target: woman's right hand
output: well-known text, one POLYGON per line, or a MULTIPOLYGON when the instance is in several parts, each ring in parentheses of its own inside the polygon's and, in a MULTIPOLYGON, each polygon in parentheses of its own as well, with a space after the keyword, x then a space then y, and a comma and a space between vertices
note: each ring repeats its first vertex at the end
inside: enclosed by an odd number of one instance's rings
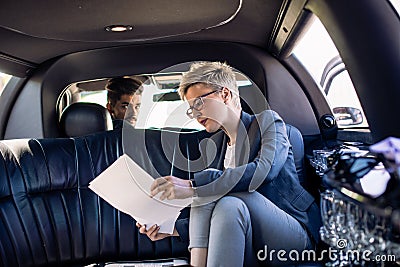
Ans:
POLYGON ((155 225, 151 226, 147 231, 146 229, 146 225, 141 225, 140 223, 136 223, 136 225, 139 229, 139 232, 148 236, 149 239, 153 241, 157 241, 163 239, 167 237, 174 236, 179 236, 179 235, 176 229, 174 228, 173 234, 159 233, 160 226, 155 225))

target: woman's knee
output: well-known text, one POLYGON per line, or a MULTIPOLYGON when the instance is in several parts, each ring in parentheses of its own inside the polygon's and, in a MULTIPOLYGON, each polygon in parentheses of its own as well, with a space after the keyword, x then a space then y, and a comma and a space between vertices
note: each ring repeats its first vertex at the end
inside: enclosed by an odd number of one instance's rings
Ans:
POLYGON ((250 220, 250 215, 247 207, 245 203, 240 199, 236 197, 232 196, 225 196, 218 201, 215 206, 213 212, 212 217, 212 221, 218 220, 221 223, 226 222, 231 223, 236 220, 239 220, 243 222, 250 220))

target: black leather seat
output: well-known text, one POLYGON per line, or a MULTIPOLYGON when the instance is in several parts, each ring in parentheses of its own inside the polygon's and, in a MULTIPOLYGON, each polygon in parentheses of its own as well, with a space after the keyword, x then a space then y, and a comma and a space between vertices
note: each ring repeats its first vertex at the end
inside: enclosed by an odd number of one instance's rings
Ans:
MULTIPOLYGON (((122 141, 122 134, 120 130, 114 130, 77 138, 7 140, 0 143, 0 266, 16 267, 43 266, 80 266, 88 264, 114 261, 154 259, 177 257, 188 257, 187 243, 175 237, 153 242, 146 236, 139 233, 132 218, 109 205, 88 188, 88 183, 98 175, 123 154, 122 141)), ((149 172, 157 171, 156 175, 169 175, 171 170, 182 177, 189 176, 184 171, 172 168, 168 159, 175 150, 173 147, 166 147, 160 152, 161 144, 160 131, 143 131, 134 129, 131 134, 139 136, 146 135, 144 144, 148 150, 147 155, 137 153, 133 159, 149 172)), ((185 141, 181 145, 196 145, 198 135, 185 135, 185 141)), ((144 151, 143 147, 137 150, 144 151)))
MULTIPOLYGON (((147 236, 139 234, 134 221, 131 217, 113 208, 88 188, 88 184, 119 157, 126 152, 143 168, 155 177, 172 174, 184 178, 190 178, 191 172, 178 166, 172 166, 172 159, 177 159, 180 155, 200 164, 206 164, 199 160, 200 154, 198 143, 209 135, 206 131, 183 134, 154 130, 131 129, 128 133, 134 145, 130 151, 123 151, 126 144, 122 139, 122 130, 108 131, 76 138, 8 140, 0 142, 0 266, 75 266, 114 261, 145 260, 176 257, 188 257, 187 243, 176 237, 168 238, 155 242, 150 241, 147 236)), ((301 134, 288 125, 288 133, 294 148, 296 165, 302 161, 298 157, 302 147, 301 134)), ((186 209, 181 216, 189 216, 186 209)), ((202 169, 206 166, 198 166, 192 169, 202 169)))
POLYGON ((94 103, 76 102, 67 107, 63 112, 60 119, 60 126, 63 137, 73 137, 82 136, 95 133, 114 129, 111 117, 107 109, 99 104, 94 103))

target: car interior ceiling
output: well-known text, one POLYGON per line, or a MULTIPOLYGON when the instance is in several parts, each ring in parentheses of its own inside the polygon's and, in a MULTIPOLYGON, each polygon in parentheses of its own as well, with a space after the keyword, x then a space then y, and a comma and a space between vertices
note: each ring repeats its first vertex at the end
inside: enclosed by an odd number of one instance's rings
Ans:
POLYGON ((30 51, 24 51, 24 45, 14 46, 10 43, 1 43, 2 51, 8 51, 7 55, 17 55, 21 62, 30 62, 33 66, 54 57, 79 51, 123 45, 127 43, 144 43, 149 42, 156 43, 180 41, 207 40, 221 40, 250 43, 260 46, 265 45, 265 37, 270 35, 281 10, 282 1, 271 0, 267 1, 259 0, 246 1, 238 0, 225 0, 217 2, 211 0, 201 1, 190 0, 183 3, 179 1, 170 1, 166 9, 158 7, 166 5, 162 0, 152 1, 139 1, 135 3, 135 10, 141 10, 132 17, 131 2, 126 0, 119 2, 118 8, 111 2, 103 0, 95 2, 86 2, 79 5, 73 2, 66 2, 62 5, 56 4, 52 1, 44 1, 40 3, 34 3, 27 1, 22 7, 11 0, 5 0, 2 5, 1 21, 4 26, 0 28, 0 35, 8 36, 6 40, 16 39, 30 44, 30 51), (135 25, 135 29, 123 35, 110 34, 103 29, 112 21, 118 21, 123 17, 127 24, 135 25), (259 27, 254 28, 251 24, 239 22, 243 19, 247 21, 249 17, 261 22, 259 27), (85 28, 74 25, 71 21, 86 21, 85 28), (33 23, 35 16, 43 18, 40 23, 33 23), (155 23, 159 19, 163 21, 165 26, 155 23), (261 10, 268 10, 268 14, 258 12, 261 10), (69 16, 65 15, 67 9, 69 16))
MULTIPOLYGON (((47 111, 54 107, 49 106, 61 89, 66 87, 67 83, 94 78, 112 77, 128 73, 144 73, 148 72, 151 73, 183 61, 200 60, 214 60, 230 58, 231 64, 242 59, 232 54, 227 53, 222 47, 222 43, 210 41, 192 41, 187 47, 184 44, 185 37, 180 36, 181 43, 174 43, 174 38, 163 39, 163 43, 157 43, 161 40, 153 40, 154 44, 150 45, 140 44, 124 47, 93 50, 86 52, 77 52, 58 59, 51 60, 45 64, 38 67, 37 63, 39 59, 24 57, 22 52, 20 55, 20 61, 14 61, 19 64, 11 64, 7 57, 1 56, 2 61, 6 60, 11 67, 21 68, 25 68, 24 74, 26 74, 28 69, 36 69, 31 75, 35 77, 39 76, 43 82, 42 89, 51 86, 53 92, 47 89, 42 90, 50 95, 38 96, 52 101, 50 101, 43 101, 43 118, 41 118, 43 125, 31 128, 36 130, 36 135, 46 137, 58 136, 57 131, 46 124, 48 122, 54 125, 56 118, 47 111), (44 73, 50 73, 46 69, 50 64, 54 63, 61 64, 66 59, 71 60, 70 64, 80 68, 84 68, 89 75, 78 74, 76 75, 71 73, 67 79, 60 79, 60 82, 55 82, 44 73), (96 55, 104 56, 108 54, 110 57, 121 58, 121 65, 112 68, 103 64, 104 67, 102 75, 96 75, 101 71, 96 69, 100 59, 96 55), (139 50, 145 55, 149 55, 146 60, 139 60, 137 66, 129 66, 128 62, 123 63, 125 58, 124 54, 128 56, 132 55, 136 56, 140 53, 121 52, 124 50, 139 50), (200 47, 203 43, 208 44, 210 48, 221 46, 215 53, 202 50, 198 50, 205 56, 193 55, 191 51, 200 47), (179 55, 180 60, 172 59, 166 60, 167 56, 162 53, 179 55), (91 65, 79 62, 80 59, 89 61, 91 65), (181 49, 176 49, 179 45, 183 45, 181 49), (151 60, 151 58, 157 58, 157 60, 151 60), (225 53, 220 56, 219 52, 225 53), (171 49, 167 48, 170 44, 171 49), (136 67, 140 64, 140 68, 136 67)), ((386 36, 382 36, 383 29, 377 27, 364 27, 369 30, 361 30, 364 28, 347 22, 348 18, 351 18, 355 14, 360 17, 360 21, 364 21, 366 25, 376 16, 374 20, 379 20, 386 21, 385 25, 390 25, 390 27, 397 29, 399 22, 395 21, 393 17, 386 18, 379 15, 386 13, 391 6, 379 5, 373 1, 366 2, 371 9, 382 10, 373 14, 360 14, 354 11, 351 16, 340 11, 342 9, 349 13, 357 9, 357 2, 343 8, 345 4, 344 1, 337 1, 334 3, 320 3, 317 1, 308 1, 304 10, 309 10, 318 15, 329 31, 336 33, 332 35, 346 61, 350 74, 353 74, 353 79, 358 88, 365 88, 360 96, 362 101, 372 128, 375 140, 387 135, 395 130, 392 125, 399 125, 390 118, 390 124, 386 115, 391 112, 390 107, 394 105, 396 97, 387 98, 376 92, 380 91, 372 88, 387 87, 392 87, 397 82, 383 78, 387 76, 386 69, 383 65, 379 68, 370 64, 365 64, 365 57, 358 54, 366 54, 365 50, 370 50, 374 51, 378 47, 385 46, 384 53, 367 53, 377 58, 373 59, 367 59, 381 64, 394 61, 391 55, 396 53, 396 41, 388 42, 386 36), (351 46, 352 43, 356 44, 359 40, 363 40, 366 44, 362 50, 355 46, 351 46), (340 26, 343 24, 350 25, 354 28, 340 26), (367 81, 366 77, 372 77, 371 81, 367 81), (371 103, 371 98, 378 102, 371 103), (371 39, 371 36, 382 37, 371 39), (354 42, 342 41, 345 40, 354 40, 354 42), (352 32, 357 32, 357 35, 353 35, 352 32), (375 34, 371 33, 372 29, 375 34)), ((292 63, 286 57, 296 39, 301 32, 293 30, 284 45, 281 45, 280 52, 273 52, 275 51, 271 43, 270 51, 275 54, 283 62, 288 64, 284 66, 290 68, 292 63)), ((263 93, 266 94, 265 85, 266 81, 263 81, 262 74, 256 74, 256 77, 250 77, 255 74, 254 67, 242 62, 238 62, 238 68, 249 73, 249 77, 261 88, 263 93)), ((195 39, 207 36, 205 39, 213 39, 206 34, 225 29, 227 33, 231 27, 238 27, 234 21, 218 28, 196 33, 190 36, 195 39)), ((299 13, 299 10, 289 6, 286 14, 296 14, 303 18, 298 21, 298 25, 306 24, 310 15, 303 11, 299 13)), ((249 5, 244 2, 242 8, 243 13, 238 14, 238 19, 255 10, 253 6, 249 5)), ((273 1, 264 4, 270 9, 275 10, 275 14, 279 13, 279 5, 273 1)), ((27 38, 19 33, 1 28, 0 31, 6 31, 10 35, 16 35, 20 38, 27 38)), ((229 43, 232 50, 246 54, 245 49, 241 49, 229 43)), ((45 46, 41 46, 41 53, 34 53, 34 51, 30 51, 30 55, 40 55, 46 51, 45 46)), ((272 29, 274 24, 269 18, 269 22, 265 21, 266 25, 272 29)), ((61 47, 65 48, 65 45, 59 46, 53 44, 61 41, 49 41, 53 47, 61 47)), ((5 5, 10 5, 9 8, 14 9, 12 1, 6 1, 5 5)), ((270 40, 274 40, 278 43, 279 35, 275 34, 270 40)), ((9 47, 4 51, 9 50, 10 54, 13 54, 12 49, 19 49, 9 47)), ((258 40, 248 41, 263 46, 258 40)), ((233 1, 229 4, 236 7, 238 2, 233 1)), ((14 27, 20 27, 24 26, 24 22, 22 22, 14 27)), ((32 29, 32 35, 39 34, 32 29)), ((319 106, 317 111, 313 106, 315 113, 322 108, 319 106)), ((78 44, 82 49, 86 44, 78 44)), ((77 49, 73 44, 69 49, 77 49)), ((10 132, 8 129, 6 136, 9 136, 10 132)), ((233 38, 241 39, 240 35, 233 38)), ((18 74, 18 69, 13 71, 18 74)), ((17 129, 11 126, 13 131, 17 129)), ((388 71, 395 71, 393 68, 388 71)), ((53 7, 56 11, 58 7, 53 7)), ((323 110, 325 105, 321 105, 323 110)), ((1 132, 5 133, 4 128, 1 132)), ((319 120, 319 114, 316 114, 319 120)), ((5 42, 3 45, 8 46, 5 42)), ((109 62, 113 59, 109 58, 109 62)), ((395 61, 391 64, 395 65, 395 61)), ((307 97, 311 97, 307 93, 307 97)), ((39 108, 36 112, 40 112, 39 108)), ((302 129, 305 127, 298 127, 302 129)))
MULTIPOLYGON (((15 125, 11 124, 7 130, 3 129, 5 138, 22 137, 26 136, 28 131, 39 137, 59 137, 59 131, 56 127, 57 117, 54 113, 53 101, 57 98, 61 91, 71 80, 78 81, 103 77, 112 77, 127 73, 153 73, 167 67, 186 60, 215 60, 229 58, 230 64, 235 65, 249 76, 259 87, 270 103, 274 107, 291 123, 297 125, 305 135, 318 134, 319 130, 324 134, 325 130, 319 119, 325 114, 330 114, 329 107, 317 93, 305 92, 306 98, 313 98, 312 105, 319 103, 317 109, 314 105, 306 108, 315 113, 315 117, 305 121, 296 118, 288 108, 282 102, 288 99, 298 99, 285 95, 278 95, 282 91, 274 90, 274 85, 269 87, 268 83, 274 82, 268 78, 269 67, 265 67, 267 60, 260 60, 259 67, 254 67, 255 64, 247 64, 241 60, 247 54, 252 54, 253 63, 257 62, 258 56, 262 52, 250 46, 220 42, 202 41, 187 43, 176 43, 172 41, 153 45, 140 44, 122 47, 94 50, 87 52, 78 52, 53 60, 39 67, 34 64, 19 64, 23 66, 37 69, 30 75, 44 82, 40 89, 28 80, 27 88, 35 88, 36 92, 30 91, 26 97, 36 97, 42 98, 43 106, 33 110, 31 119, 40 117, 42 111, 44 116, 40 119, 42 125, 27 127, 19 127, 25 122, 15 125), (70 68, 86 68, 85 74, 68 71, 68 78, 53 80, 51 76, 60 76, 57 69, 68 68, 68 65, 64 65, 64 61, 69 61, 70 68), (131 57, 138 59, 135 66, 123 59, 131 57), (121 59, 116 67, 110 64, 113 58, 121 59), (166 55, 171 53, 178 54, 177 58, 170 60, 166 55), (241 53, 241 57, 235 56, 235 51, 241 53), (225 51, 225 44, 231 51, 225 51), (197 56, 200 51, 203 57, 197 56), (90 62, 90 64, 81 63, 85 61, 90 62), (142 58, 138 55, 148 55, 142 58), (99 58, 106 56, 104 60, 99 58), (148 60, 152 57, 156 60, 148 60), (246 51, 249 47, 251 52, 246 51), (206 49, 201 49, 202 45, 206 49)), ((359 96, 364 102, 369 121, 378 123, 370 123, 378 128, 373 131, 376 139, 380 136, 385 136, 390 129, 382 130, 389 127, 387 121, 381 119, 389 117, 378 115, 385 112, 381 107, 378 111, 375 106, 390 107, 391 103, 384 105, 370 104, 371 99, 382 101, 388 101, 384 97, 373 92, 378 90, 366 90, 369 95, 374 97, 359 96)), ((286 57, 291 45, 281 46, 278 57, 303 90, 315 87, 308 82, 304 87, 304 81, 299 81, 308 75, 296 75, 296 61, 286 57)), ((310 1, 305 8, 320 16, 328 29, 338 27, 333 21, 333 17, 328 14, 326 10, 334 10, 341 7, 340 2, 331 6, 310 1)), ((346 64, 351 72, 372 74, 371 64, 361 64, 357 51, 350 47, 342 47, 342 53, 348 55, 346 64)), ((355 80, 354 83, 360 83, 362 87, 383 86, 381 78, 385 73, 381 70, 373 75, 379 83, 367 83, 363 80, 355 80)), ((298 24, 306 24, 311 15, 306 12, 299 17, 304 17, 298 24)), ((384 51, 388 52, 382 56, 388 58, 396 48, 395 43, 393 47, 384 51)), ((293 32, 288 40, 294 41, 301 32, 293 32)), ((336 36, 339 46, 346 33, 341 31, 343 36, 336 36)), ((366 36, 362 30, 358 30, 361 38, 366 39, 372 34, 366 36)), ((392 86, 392 81, 385 80, 386 86, 392 86)), ((391 21, 388 25, 396 26, 398 22, 391 21)), ((23 111, 16 109, 15 117, 23 111)), ((339 15, 345 21, 345 15, 339 15)), ((376 60, 376 62, 383 62, 383 60, 376 60)), ((12 121, 13 113, 11 117, 8 121, 12 121)), ((285 80, 285 74, 281 77, 285 80)), ((277 35, 275 39, 280 39, 277 35)))
MULTIPOLYGON (((374 82, 365 82, 365 79, 355 79, 354 82, 355 84, 360 83, 360 88, 364 88, 384 86, 393 86, 394 81, 382 78, 385 74, 383 70, 387 68, 386 64, 384 68, 379 68, 371 67, 371 64, 364 64, 362 57, 357 56, 362 51, 358 51, 358 47, 353 48, 347 44, 348 42, 345 43, 341 41, 342 37, 333 35, 333 39, 336 40, 337 44, 341 51, 341 53, 346 55, 345 59, 350 73, 354 72, 355 73, 354 77, 363 77, 366 75, 360 73, 368 74, 368 76, 374 78, 374 82), (379 69, 382 71, 376 72, 375 70, 379 69)), ((366 43, 370 43, 369 45, 365 45, 365 49, 370 49, 374 47, 381 46, 380 43, 387 43, 384 38, 375 38, 372 40, 367 39, 371 35, 366 33, 365 31, 359 31, 363 27, 358 27, 357 31, 360 36, 356 37, 352 36, 352 34, 349 35, 347 32, 352 32, 351 29, 343 28, 337 28, 342 26, 336 24, 335 20, 339 17, 344 21, 349 20, 349 24, 346 25, 352 25, 351 20, 351 16, 345 16, 340 13, 341 8, 343 3, 339 2, 326 4, 318 3, 314 1, 309 1, 306 6, 306 10, 309 10, 316 14, 320 16, 327 28, 342 34, 342 36, 348 36, 350 40, 354 39, 356 44, 360 38, 366 40, 366 43), (327 11, 328 9, 335 13, 330 16, 327 15, 327 11)), ((388 118, 379 114, 384 114, 384 109, 375 110, 374 105, 370 103, 371 99, 376 99, 380 101, 385 101, 381 95, 375 95, 376 90, 364 90, 360 93, 360 97, 365 104, 365 109, 367 113, 369 121, 378 123, 371 123, 373 129, 375 125, 377 125, 373 132, 375 140, 380 138, 378 137, 386 136, 390 130, 387 128, 391 128, 388 122, 381 118, 388 118)), ((291 35, 288 40, 291 40, 291 42, 285 42, 285 45, 281 46, 281 50, 277 55, 283 62, 286 60, 285 56, 287 56, 288 52, 296 39, 296 35, 301 35, 301 32, 292 31, 291 35)), ((160 63, 152 64, 152 67, 148 68, 150 64, 146 62, 141 64, 142 70, 135 71, 135 73, 156 72, 163 68, 169 66, 165 61, 165 65, 160 63), (157 67, 157 64, 162 66, 157 67)), ((383 56, 389 60, 385 61, 380 58, 376 58, 375 62, 393 62, 394 65, 395 63, 389 58, 395 51, 397 49, 396 42, 392 42, 392 46, 385 49, 384 54, 379 53, 379 57, 383 56)), ((125 66, 120 66, 119 69, 114 69, 114 72, 110 72, 106 69, 105 72, 101 77, 111 77, 121 75, 121 74, 132 73, 132 71, 125 72, 124 69, 127 69, 126 63, 125 66)), ((23 60, 19 61, 18 60, 19 64, 12 64, 12 66, 19 66, 20 68, 25 66, 25 74, 27 69, 37 67, 36 63, 29 64, 29 62, 35 61, 37 60, 30 59, 27 61, 23 60)), ((56 132, 51 129, 47 130, 47 127, 42 127, 43 131, 42 136, 57 136, 56 132), (50 132, 47 134, 46 132, 50 132)), ((206 56, 202 58, 194 56, 191 57, 190 60, 216 59, 220 58, 214 54, 208 57, 206 56)), ((305 18, 300 20, 299 20, 298 24, 306 24, 309 17, 307 14, 303 14, 300 16, 305 18)), ((81 74, 76 77, 72 78, 77 81, 82 80, 86 80, 92 77, 83 77, 81 74)), ((242 8, 245 13, 253 11, 244 2, 242 8)), ((187 50, 193 50, 197 49, 195 43, 193 48, 189 43, 188 47, 181 50, 179 52, 187 50)), ((386 25, 390 25, 395 28, 397 24, 398 26, 398 21, 388 21, 386 25)), ((161 58, 160 61, 163 61, 162 57, 159 53, 163 52, 155 52, 156 54, 149 52, 153 55, 151 57, 161 58)), ((48 118, 52 116, 44 114, 43 120, 46 121, 49 119, 53 123, 55 118, 48 118)), ((377 26, 372 28, 372 30, 376 31, 379 37, 378 33, 383 31, 377 26)), ((354 5, 347 8, 348 12, 355 9, 357 4, 355 2, 354 5)), ((58 88, 64 88, 65 84, 59 85, 59 84, 54 87, 58 94, 58 88)), ((72 54, 76 60, 78 54, 84 54, 88 52, 78 53, 80 52, 72 54)), ((144 48, 148 45, 133 45, 132 47, 133 49, 139 46, 144 48)), ((36 70, 32 75, 36 75, 36 71, 37 72, 46 67, 42 66, 36 70)), ((91 70, 89 66, 83 66, 89 68, 84 72, 95 71, 92 66, 91 70)), ((171 43, 163 39, 164 44, 158 44, 161 46, 171 43)), ((259 85, 260 89, 264 87, 255 79, 255 82, 259 85)), ((173 60, 170 62, 170 66, 178 62, 177 61, 173 60)), ((377 19, 390 20, 394 18, 375 18, 377 19)), ((206 33, 196 33, 194 36, 200 35, 201 36, 206 33)), ((378 9, 386 8, 390 8, 389 6, 385 7, 383 6, 378 7, 378 9)), ((76 66, 80 66, 81 64, 75 60, 76 66)), ((198 47, 204 42, 198 42, 198 47)), ((6 57, 2 56, 0 60, 4 60, 6 57)), ((279 36, 275 36, 275 40, 279 39, 279 36)), ((368 2, 368 5, 374 5, 373 3, 368 2)), ((247 67, 245 67, 241 70, 246 71, 247 67)), ((394 101, 392 100, 397 98, 390 98, 389 101, 394 101)), ((205 52, 200 49, 198 53, 205 52)), ((31 53, 34 54, 40 55, 42 53, 31 53)), ((222 27, 230 27, 229 24, 222 27)), ((105 53, 111 49, 105 49, 105 53)), ((43 107, 44 111, 46 111, 47 107, 43 107)), ((269 22, 270 28, 273 23, 269 22)), ((172 37, 171 42, 172 44, 174 40, 172 37)), ((114 56, 118 58, 118 53, 114 56)), ((135 65, 131 67, 135 70, 135 65)), ((270 48, 273 54, 273 48, 270 48)), ((42 51, 47 51, 46 49, 42 49, 42 51)), ((225 54, 224 59, 228 57, 225 54)), ((51 95, 50 97, 51 101, 53 98, 51 95)), ((383 106, 391 106, 389 105, 380 105, 383 106)), ((368 53, 373 55, 376 53, 368 53)), ((159 41, 154 41, 155 44, 159 41)), ((47 83, 44 79, 43 82, 47 83)), ((273 5, 275 9, 277 7, 273 5)), ((380 13, 384 15, 384 12, 380 13)), ((363 16, 360 13, 359 16, 363 16)), ((17 34, 14 31, 13 34, 17 34)), ((155 46, 154 49, 158 49, 155 46)), ((98 76, 94 78, 100 78, 98 76)), ((51 102, 50 100, 45 102, 51 102)), ((114 51, 113 47, 111 50, 114 51)), ((206 32, 211 32, 207 30, 206 32)), ((175 50, 170 50, 173 52, 175 50)), ((183 41, 185 38, 182 38, 183 41)), ((100 54, 104 53, 99 52, 100 54)), ((69 77, 73 77, 72 75, 69 77)))

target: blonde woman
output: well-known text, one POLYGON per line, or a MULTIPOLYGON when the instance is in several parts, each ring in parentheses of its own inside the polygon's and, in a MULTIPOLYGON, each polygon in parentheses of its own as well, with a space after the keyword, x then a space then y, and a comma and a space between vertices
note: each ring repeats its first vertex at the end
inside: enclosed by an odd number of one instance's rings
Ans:
MULTIPOLYGON (((218 62, 202 62, 193 64, 188 72, 184 74, 179 90, 181 98, 188 102, 190 107, 186 112, 189 117, 195 119, 204 126, 207 132, 215 133, 212 139, 216 142, 218 150, 217 156, 218 169, 206 169, 194 174, 194 179, 190 181, 171 176, 161 177, 155 180, 151 188, 153 196, 161 193, 161 199, 194 198, 191 208, 189 227, 189 247, 191 254, 191 266, 254 266, 258 264, 279 265, 279 259, 275 256, 265 257, 265 249, 278 251, 284 250, 288 253, 293 250, 300 252, 305 249, 313 249, 318 238, 318 231, 320 224, 319 210, 313 198, 299 183, 295 167, 293 155, 288 139, 284 122, 275 111, 267 110, 252 116, 242 111, 234 72, 229 65, 218 62)), ((158 226, 153 226, 147 232, 144 226, 138 225, 140 232, 146 234, 153 240, 160 239, 168 235, 158 233, 158 226)), ((179 235, 181 231, 177 225, 173 235, 179 235)))

